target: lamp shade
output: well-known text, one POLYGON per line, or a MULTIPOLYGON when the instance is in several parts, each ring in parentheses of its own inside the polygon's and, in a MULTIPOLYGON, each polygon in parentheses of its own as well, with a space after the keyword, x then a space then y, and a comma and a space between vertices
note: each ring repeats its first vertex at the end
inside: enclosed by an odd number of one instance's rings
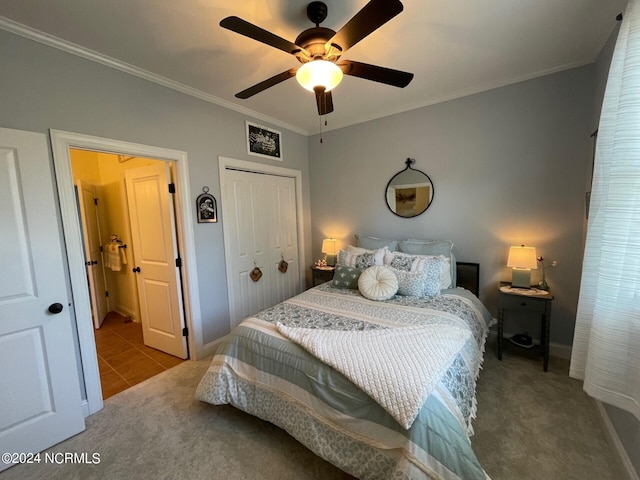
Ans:
POLYGON ((527 247, 523 246, 511 246, 509 252, 507 264, 507 267, 516 268, 533 269, 537 269, 537 262, 536 251, 534 247, 527 247))
POLYGON ((343 77, 343 72, 335 63, 324 60, 313 60, 304 64, 297 70, 296 77, 297 81, 306 89, 310 91, 314 91, 314 87, 323 86, 326 92, 331 90, 340 83, 343 77))
POLYGON ((332 238, 328 239, 324 239, 322 245, 322 253, 329 255, 335 255, 337 254, 336 247, 336 240, 332 238))

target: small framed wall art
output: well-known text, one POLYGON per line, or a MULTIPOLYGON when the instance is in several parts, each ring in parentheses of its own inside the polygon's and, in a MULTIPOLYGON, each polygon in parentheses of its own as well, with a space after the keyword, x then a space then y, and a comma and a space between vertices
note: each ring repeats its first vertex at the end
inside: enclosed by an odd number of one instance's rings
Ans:
POLYGON ((281 132, 246 121, 246 133, 248 154, 265 158, 282 161, 282 139, 281 132))
POLYGON ((198 223, 213 223, 217 222, 217 207, 215 198, 209 193, 209 188, 206 186, 203 187, 203 193, 198 196, 196 200, 197 215, 198 223))

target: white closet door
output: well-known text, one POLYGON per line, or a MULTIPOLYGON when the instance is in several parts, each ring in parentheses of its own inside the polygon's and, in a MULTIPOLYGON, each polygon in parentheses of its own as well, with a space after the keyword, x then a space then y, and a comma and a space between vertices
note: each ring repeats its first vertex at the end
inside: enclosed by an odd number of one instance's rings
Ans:
POLYGON ((296 294, 300 291, 295 186, 295 180, 291 178, 236 170, 226 170, 223 194, 223 217, 225 232, 225 244, 228 275, 230 318, 230 328, 235 327, 245 318, 296 294), (286 274, 279 272, 278 265, 283 257, 289 264, 286 274), (255 282, 250 275, 255 266, 261 270, 263 276, 255 282))
POLYGON ((226 243, 227 267, 230 271, 229 295, 231 328, 235 327, 244 318, 266 307, 270 295, 268 291, 269 276, 266 235, 268 208, 264 201, 265 195, 264 175, 241 171, 227 170, 225 200, 228 214, 224 215, 227 242, 226 243), (257 282, 252 280, 250 273, 257 266, 264 274, 257 282))
POLYGON ((273 305, 300 293, 297 227, 295 187, 295 179, 288 177, 281 177, 264 174, 267 193, 270 201, 269 208, 270 213, 268 221, 270 266, 273 278, 270 291, 271 296, 269 304, 273 305), (283 273, 277 268, 283 259, 288 263, 288 269, 283 273))

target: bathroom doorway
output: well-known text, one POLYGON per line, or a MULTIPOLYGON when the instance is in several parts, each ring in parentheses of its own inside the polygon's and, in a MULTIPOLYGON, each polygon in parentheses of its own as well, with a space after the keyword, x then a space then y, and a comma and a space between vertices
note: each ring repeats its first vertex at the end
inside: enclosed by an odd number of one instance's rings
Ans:
POLYGON ((85 262, 102 395, 105 399, 182 362, 188 355, 186 338, 183 331, 184 317, 179 278, 174 259, 179 258, 172 197, 165 189, 172 181, 174 162, 73 148, 69 152, 83 240, 85 262))

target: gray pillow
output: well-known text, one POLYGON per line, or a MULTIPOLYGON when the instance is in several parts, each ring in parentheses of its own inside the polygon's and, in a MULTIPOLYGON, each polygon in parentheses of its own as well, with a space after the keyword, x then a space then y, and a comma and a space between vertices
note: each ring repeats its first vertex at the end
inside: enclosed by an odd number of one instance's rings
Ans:
POLYGON ((353 267, 349 267, 342 265, 337 265, 335 269, 332 286, 337 288, 358 289, 358 280, 362 271, 361 269, 353 267))
POLYGON ((398 289, 397 294, 405 296, 409 296, 420 297, 424 296, 426 285, 427 273, 423 271, 413 272, 398 269, 391 267, 398 280, 398 289))
POLYGON ((454 254, 452 252, 453 246, 453 242, 449 240, 423 240, 409 239, 407 240, 400 241, 398 247, 400 252, 417 255, 443 255, 446 257, 450 258, 451 268, 451 275, 452 283, 448 288, 455 288, 456 284, 456 263, 454 254))
POLYGON ((398 279, 398 294, 408 296, 415 296, 420 297, 438 295, 440 294, 440 273, 444 261, 443 257, 435 256, 426 260, 423 271, 412 272, 395 268, 392 269, 398 279))
POLYGON ((386 246, 391 251, 396 251, 398 247, 398 240, 393 240, 383 239, 366 235, 360 233, 356 233, 355 236, 357 240, 358 246, 364 248, 372 250, 383 248, 386 246))

